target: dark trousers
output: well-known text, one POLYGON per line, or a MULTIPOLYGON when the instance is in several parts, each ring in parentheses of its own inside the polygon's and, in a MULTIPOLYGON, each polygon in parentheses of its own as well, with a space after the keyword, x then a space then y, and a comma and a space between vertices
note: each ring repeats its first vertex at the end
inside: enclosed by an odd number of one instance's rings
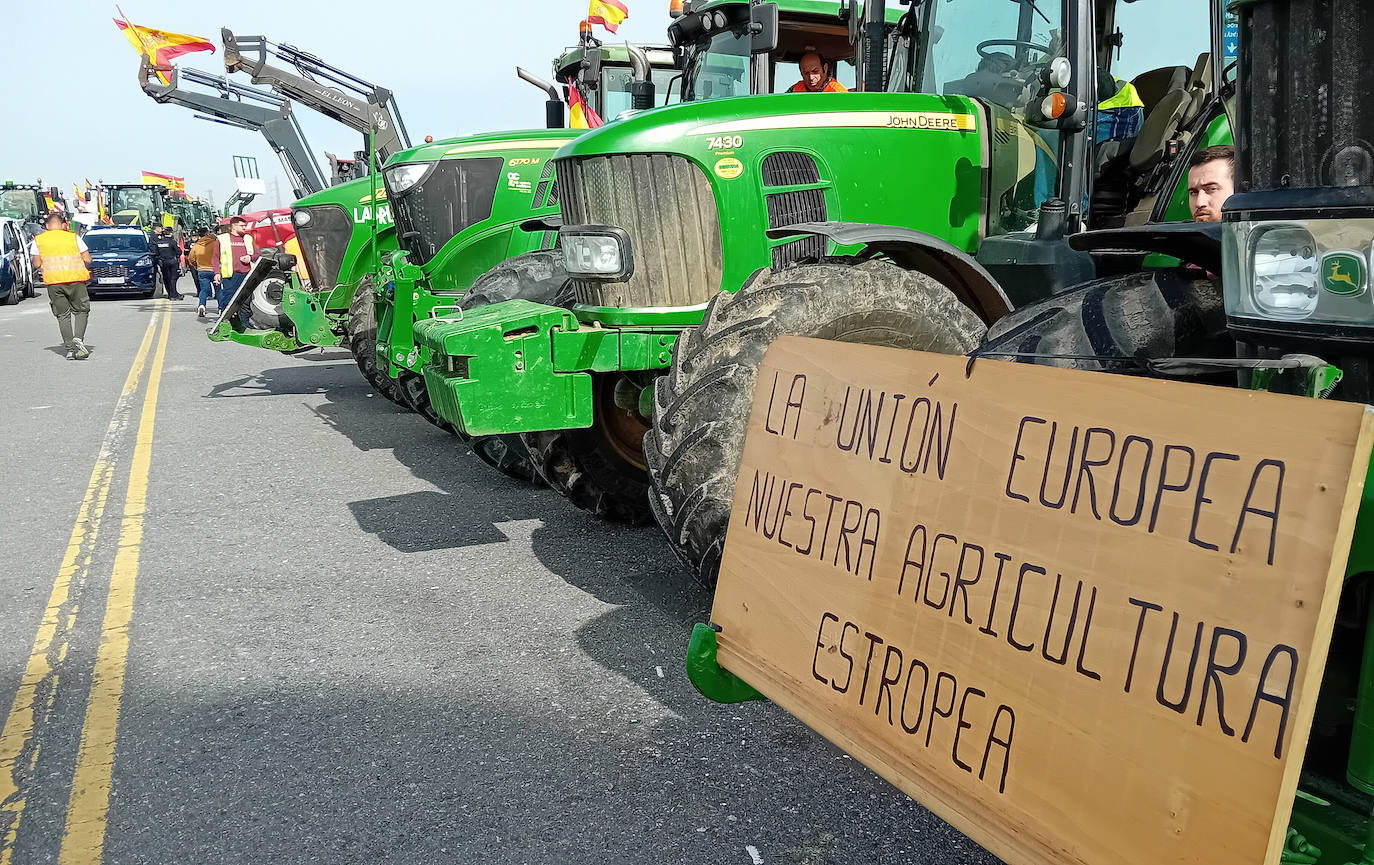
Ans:
POLYGON ((164 262, 159 263, 166 293, 168 298, 175 300, 181 299, 181 295, 177 290, 177 284, 180 274, 180 267, 179 262, 164 262))
MULTIPOLYGON (((221 312, 228 307, 232 299, 248 274, 236 273, 229 277, 222 278, 216 294, 217 306, 221 312)), ((246 317, 244 313, 251 313, 251 308, 248 304, 244 304, 244 308, 240 312, 241 320, 246 317)))
POLYGON ((200 306, 206 306, 214 293, 215 287, 213 281, 214 271, 210 270, 197 270, 196 275, 199 289, 198 294, 198 301, 200 306))

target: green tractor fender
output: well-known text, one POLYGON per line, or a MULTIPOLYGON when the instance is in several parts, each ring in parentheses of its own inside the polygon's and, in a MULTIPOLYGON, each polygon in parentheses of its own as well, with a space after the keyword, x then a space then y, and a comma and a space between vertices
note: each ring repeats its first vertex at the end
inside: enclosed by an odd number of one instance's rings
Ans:
POLYGON ((771 240, 803 234, 824 237, 843 248, 858 247, 861 258, 882 254, 904 269, 925 273, 950 288, 962 303, 970 308, 985 322, 991 323, 1013 309, 1011 302, 995 278, 974 258, 947 241, 922 231, 902 227, 867 223, 811 222, 778 227, 765 232, 771 240))

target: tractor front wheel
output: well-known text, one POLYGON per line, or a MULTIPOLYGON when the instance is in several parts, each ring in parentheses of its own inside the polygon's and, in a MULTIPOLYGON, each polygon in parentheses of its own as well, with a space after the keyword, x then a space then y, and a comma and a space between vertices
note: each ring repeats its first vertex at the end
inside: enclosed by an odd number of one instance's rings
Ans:
POLYGON ((375 291, 370 278, 364 278, 356 288, 349 307, 348 320, 348 340, 356 363, 365 380, 379 393, 396 404, 407 407, 397 384, 384 370, 378 367, 376 353, 377 323, 375 309, 375 291))
POLYGON ((604 519, 635 525, 646 523, 651 517, 647 495, 649 487, 643 455, 643 440, 649 429, 648 421, 635 408, 643 384, 622 373, 594 374, 593 389, 593 424, 589 428, 545 431, 521 434, 530 458, 548 484, 577 507, 604 519))
POLYGON ((846 342, 961 355, 977 345, 987 326, 945 286, 922 273, 907 271, 887 261, 848 262, 831 260, 777 271, 760 270, 737 293, 722 293, 711 300, 701 324, 680 336, 669 373, 658 380, 654 394, 653 427, 644 440, 644 450, 653 491, 649 497, 654 515, 678 555, 707 587, 714 587, 722 553, 758 368, 769 345, 780 335, 788 334, 846 342))

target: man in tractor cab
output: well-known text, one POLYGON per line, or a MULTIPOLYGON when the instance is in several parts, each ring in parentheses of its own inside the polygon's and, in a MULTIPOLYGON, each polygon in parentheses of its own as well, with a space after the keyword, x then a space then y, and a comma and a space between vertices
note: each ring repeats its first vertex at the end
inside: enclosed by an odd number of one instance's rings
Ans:
POLYGON ((1194 222, 1220 222, 1223 203, 1234 193, 1234 148, 1230 145, 1217 145, 1200 150, 1192 157, 1188 174, 1188 191, 1190 209, 1194 222))
POLYGON ((789 91, 793 93, 808 92, 848 92, 847 88, 834 79, 831 73, 831 67, 815 52, 808 52, 802 56, 799 62, 799 67, 802 77, 789 91))

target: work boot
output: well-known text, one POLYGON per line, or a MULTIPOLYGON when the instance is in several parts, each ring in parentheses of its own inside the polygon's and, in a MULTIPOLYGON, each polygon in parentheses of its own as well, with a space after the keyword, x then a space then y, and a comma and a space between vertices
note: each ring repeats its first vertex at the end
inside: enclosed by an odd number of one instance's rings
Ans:
POLYGON ((90 356, 90 352, 81 338, 77 337, 73 341, 74 346, 71 353, 75 360, 85 360, 90 356))

